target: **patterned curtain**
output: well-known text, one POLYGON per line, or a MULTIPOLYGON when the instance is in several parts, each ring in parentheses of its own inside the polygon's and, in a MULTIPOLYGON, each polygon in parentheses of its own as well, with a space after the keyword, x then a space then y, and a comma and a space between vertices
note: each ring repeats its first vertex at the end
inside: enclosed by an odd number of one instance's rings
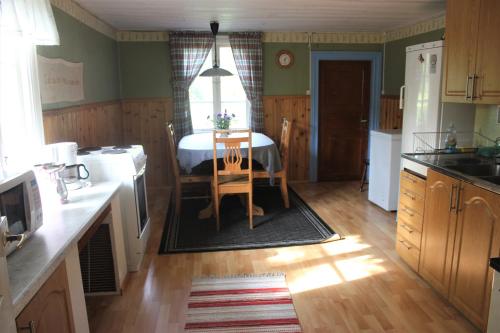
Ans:
POLYGON ((173 91, 174 99, 174 127, 178 141, 184 136, 193 133, 189 99, 189 87, 197 76, 204 62, 212 47, 213 41, 213 37, 212 33, 198 32, 172 32, 170 35, 170 49, 172 68, 173 91))
POLYGON ((251 104, 251 127, 254 132, 262 132, 264 127, 263 102, 262 103, 263 87, 263 76, 262 37, 262 33, 254 32, 243 32, 241 33, 230 33, 229 39, 239 77, 247 97, 251 104))

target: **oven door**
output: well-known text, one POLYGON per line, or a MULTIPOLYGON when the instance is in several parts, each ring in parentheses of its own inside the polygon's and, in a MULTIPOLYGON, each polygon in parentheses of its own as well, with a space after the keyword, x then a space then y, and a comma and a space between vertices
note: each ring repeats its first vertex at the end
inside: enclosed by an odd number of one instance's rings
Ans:
POLYGON ((149 222, 149 218, 146 191, 146 184, 145 177, 146 163, 141 170, 134 177, 134 187, 137 217, 137 229, 138 233, 137 237, 141 238, 144 231, 146 227, 149 222))

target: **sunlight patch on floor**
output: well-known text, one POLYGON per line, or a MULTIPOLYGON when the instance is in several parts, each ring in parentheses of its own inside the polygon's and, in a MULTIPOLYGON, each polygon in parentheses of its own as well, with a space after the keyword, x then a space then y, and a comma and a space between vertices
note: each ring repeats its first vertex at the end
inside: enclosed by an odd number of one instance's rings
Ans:
POLYGON ((294 262, 303 258, 304 256, 304 251, 301 249, 282 248, 284 249, 277 249, 277 254, 273 256, 267 258, 267 262, 268 261, 272 263, 277 263, 281 264, 284 263, 289 263, 294 262))
POLYGON ((338 275, 334 268, 329 264, 323 264, 315 266, 306 269, 303 273, 296 277, 287 277, 289 288, 292 293, 299 293, 334 285, 339 284, 343 282, 342 278, 338 275))
POLYGON ((363 250, 371 247, 372 246, 362 242, 359 235, 352 235, 348 236, 341 240, 335 241, 328 243, 322 244, 322 248, 330 255, 336 255, 350 253, 363 250))
POLYGON ((336 260, 334 263, 335 266, 342 275, 345 281, 352 281, 372 276, 373 275, 387 272, 380 264, 385 261, 379 258, 374 258, 370 255, 365 255, 352 258, 341 260, 336 260))

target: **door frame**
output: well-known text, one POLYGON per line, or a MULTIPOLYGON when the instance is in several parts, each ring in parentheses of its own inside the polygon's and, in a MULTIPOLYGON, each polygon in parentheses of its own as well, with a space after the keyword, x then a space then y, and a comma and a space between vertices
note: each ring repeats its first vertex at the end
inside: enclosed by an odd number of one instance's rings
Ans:
MULTIPOLYGON (((325 60, 338 61, 371 61, 371 67, 370 97, 369 118, 369 130, 376 129, 379 127, 380 102, 382 79, 382 52, 359 52, 337 51, 311 51, 311 113, 310 120, 311 126, 310 147, 309 180, 316 182, 317 178, 318 151, 319 139, 319 109, 318 105, 319 99, 319 62, 325 60)), ((369 133, 368 135, 368 153, 369 151, 369 133)))

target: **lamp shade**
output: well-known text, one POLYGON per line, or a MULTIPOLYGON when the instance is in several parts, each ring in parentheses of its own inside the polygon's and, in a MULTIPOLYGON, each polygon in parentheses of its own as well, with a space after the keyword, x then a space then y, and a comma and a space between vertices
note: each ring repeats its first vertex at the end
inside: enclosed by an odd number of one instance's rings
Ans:
POLYGON ((216 65, 213 66, 213 67, 206 70, 202 73, 201 72, 200 76, 205 77, 216 77, 226 76, 230 76, 234 75, 230 72, 224 69, 223 69, 216 65))

